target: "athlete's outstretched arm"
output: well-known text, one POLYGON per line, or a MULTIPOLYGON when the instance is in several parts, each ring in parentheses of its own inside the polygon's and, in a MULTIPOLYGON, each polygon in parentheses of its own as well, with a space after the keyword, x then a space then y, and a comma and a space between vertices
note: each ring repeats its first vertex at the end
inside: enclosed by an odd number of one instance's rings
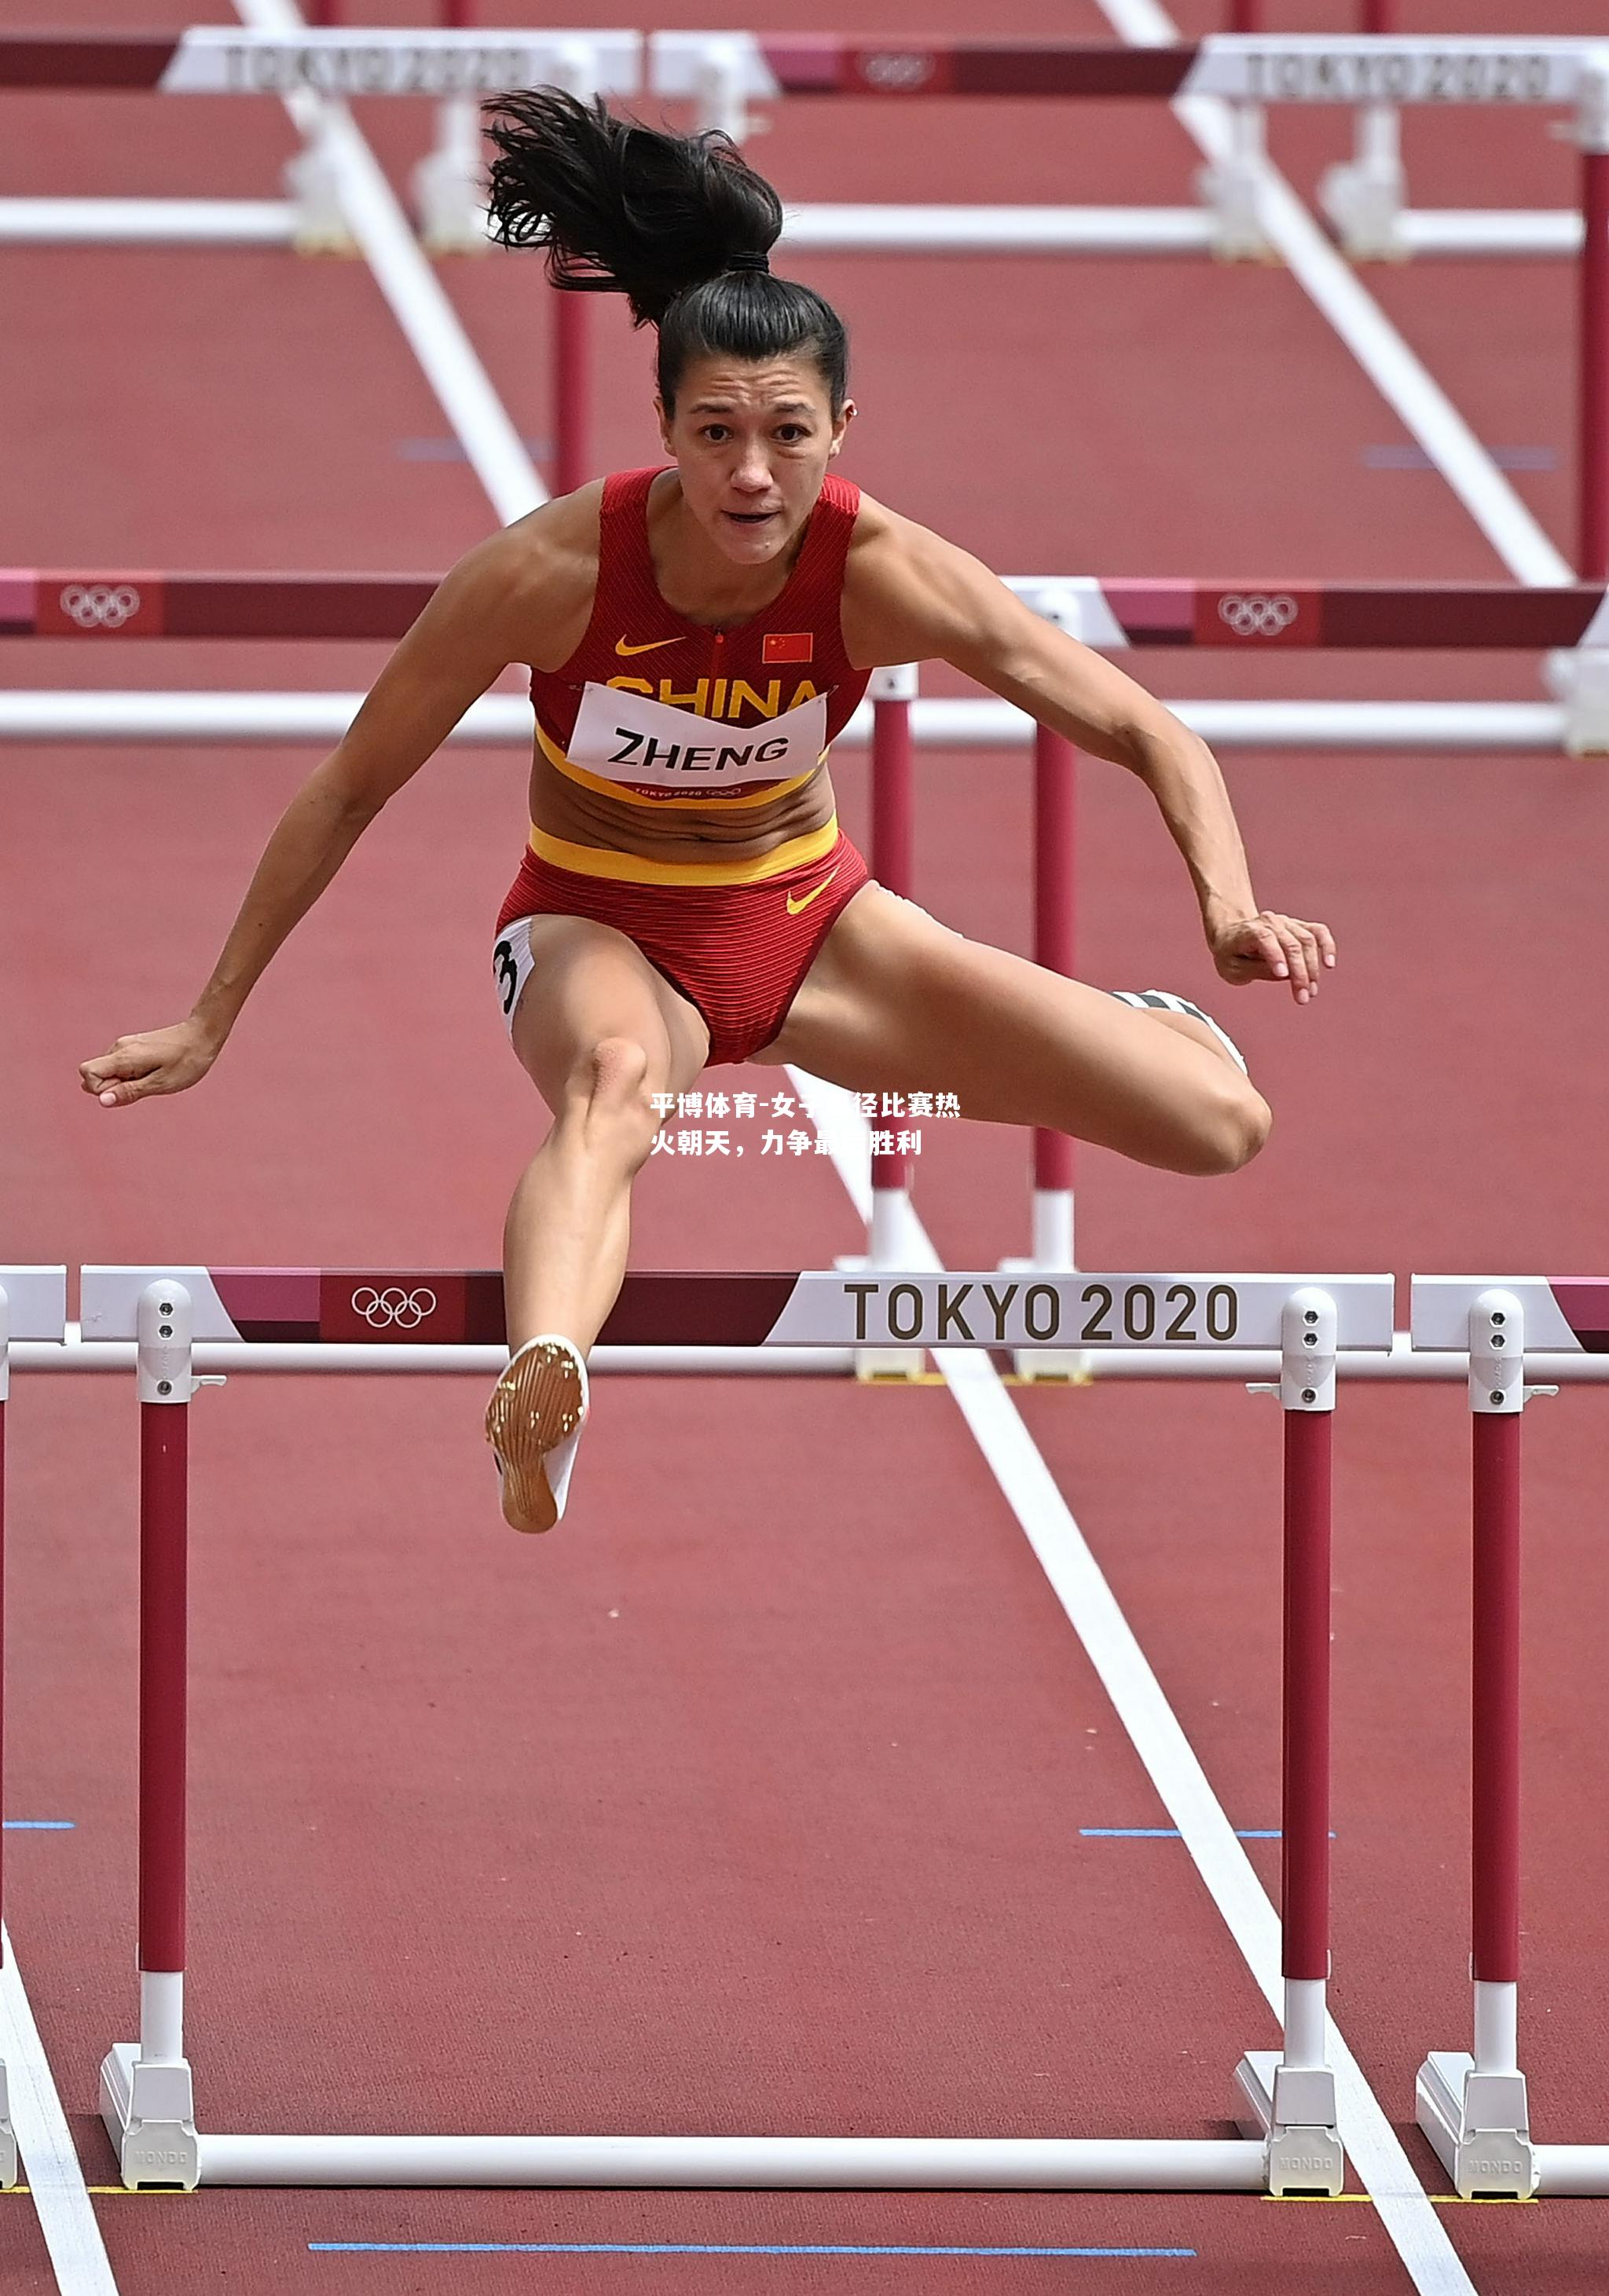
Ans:
POLYGON ((1217 969, 1229 981, 1287 978, 1298 1003, 1316 995, 1321 970, 1335 961, 1328 927, 1259 907, 1224 779, 1208 746, 1158 701, 1113 664, 1040 619, 979 561, 940 537, 875 505, 867 505, 846 571, 843 617, 846 643, 857 662, 944 660, 1084 749, 1129 767, 1148 786, 1189 869, 1217 969))
POLYGON ((441 744, 467 708, 490 686, 510 659, 521 608, 529 614, 533 555, 530 541, 510 529, 478 547, 446 578, 386 665, 348 732, 293 796, 268 840, 218 963, 187 1019, 173 1026, 119 1038, 110 1051, 80 1065, 83 1089, 111 1107, 180 1091, 201 1079, 216 1060, 252 987, 290 932, 330 883, 365 826, 441 744))

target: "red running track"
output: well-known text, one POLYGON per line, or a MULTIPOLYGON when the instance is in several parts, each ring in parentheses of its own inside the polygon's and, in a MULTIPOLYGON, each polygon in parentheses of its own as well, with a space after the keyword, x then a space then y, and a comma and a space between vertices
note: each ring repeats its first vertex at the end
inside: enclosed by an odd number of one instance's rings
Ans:
MULTIPOLYGON (((706 2125, 1212 2132, 1235 2054, 1274 2031, 1177 1842, 1087 1840, 1077 1827, 1159 1824, 1155 1800, 944 1392, 606 1382, 566 1532, 534 1549, 500 1534, 468 1384, 240 1383, 198 1406, 193 2050, 211 2126, 671 2127, 695 2107, 706 2125)), ((303 756, 7 753, 4 1004, 7 1259, 486 1262, 536 1121, 485 993, 485 932, 520 836, 523 776, 498 755, 444 758, 390 810, 276 967, 204 1092, 121 1122, 79 1099, 73 1063, 114 1034, 183 1009, 303 756)), ((1330 918, 1343 963, 1312 1013, 1244 996, 1232 1016, 1277 1105, 1269 1151, 1235 1182, 1189 1185, 1086 1156, 1081 1223, 1090 1264, 1582 1267, 1601 1262, 1601 783, 1591 767, 1378 758, 1231 766, 1263 898, 1330 918)), ((1498 579, 1501 570, 1434 477, 1366 460, 1395 429, 1285 277, 1260 270, 834 259, 810 269, 857 325, 858 479, 1004 565, 1303 566, 1350 579, 1498 579)), ((488 522, 464 465, 419 452, 443 427, 360 266, 257 258, 7 254, 0 261, 16 350, 0 374, 8 561, 408 570, 447 562, 488 522)), ((219 2194, 100 2204, 125 2296, 192 2285, 457 2289, 888 2290, 1397 2291, 1408 2285, 1371 2210, 1210 2199, 219 2194), (1178 2263, 777 2257, 362 2259, 308 2253, 311 2240, 1184 2244, 1178 2263)), ((1336 2009, 1399 2120, 1422 2052, 1465 2038, 1465 1431, 1455 1392, 1412 1390, 1344 1398, 1336 1521, 1336 2009)), ((91 2070, 132 2024, 133 1406, 114 1383, 21 1381, 12 1418, 14 1816, 73 1818, 75 1833, 11 1837, 12 1933, 93 2181, 109 2180, 91 2070)), ((1019 1398, 1233 1819, 1264 1826, 1277 1796, 1277 1447, 1271 1415, 1235 1394, 1112 1390, 1019 1398)), ((1593 1530, 1600 1403, 1583 1394, 1537 1411, 1529 1441, 1525 2049, 1539 2136, 1600 2136, 1605 1874, 1593 1812, 1609 1787, 1597 1630, 1609 1570, 1593 1530)), ((906 113, 825 104, 780 117, 761 153, 792 197, 1178 198, 1194 155, 1150 112, 906 113)), ((269 192, 289 132, 271 109, 4 99, 4 189, 269 192)), ((1372 280, 1493 444, 1564 446, 1569 295, 1561 270, 1539 265, 1372 280)), ((755 1155, 715 1175, 659 1159, 636 1222, 640 1264, 810 1265, 857 1241, 838 1184, 815 1158, 776 1175, 755 1155)), ((1080 932, 1095 978, 1211 993, 1181 875, 1139 791, 1086 767, 1080 932)), ((992 756, 924 760, 917 897, 969 932, 1025 944, 1027 773, 992 756)), ((372 648, 162 644, 103 659, 19 640, 6 667, 21 682, 357 684, 372 648)), ((947 1260, 983 1265, 1025 1242, 1024 1142, 952 1125, 924 1144, 918 1200, 947 1260)), ((1446 2215, 1481 2291, 1597 2289, 1602 2212, 1563 2202, 1446 2215)), ((445 273, 522 427, 541 435, 545 316, 501 265, 445 273)), ((1478 191, 1440 123, 1414 129, 1424 198, 1559 199, 1569 155, 1501 122, 1478 191)), ((1530 662, 1332 661, 1266 665, 1259 691, 1533 692, 1530 662)), ((612 463, 649 453, 643 344, 603 324, 599 439, 612 463)), ((1302 182, 1340 130, 1316 121, 1277 139, 1302 182)), ((21 2202, 4 2214, 6 2272, 40 2268, 21 2202)), ((1564 468, 1516 480, 1564 537, 1564 468)), ((1212 691, 1207 662, 1153 657, 1162 690, 1212 691)), ((365 121, 395 162, 419 140, 397 107, 365 121)), ((865 824, 861 766, 840 776, 851 827, 865 824)), ((996 12, 1003 37, 1038 28, 1025 0, 996 12)), ((946 12, 890 0, 890 29, 946 12)), ((78 4, 62 23, 137 20, 78 4)))

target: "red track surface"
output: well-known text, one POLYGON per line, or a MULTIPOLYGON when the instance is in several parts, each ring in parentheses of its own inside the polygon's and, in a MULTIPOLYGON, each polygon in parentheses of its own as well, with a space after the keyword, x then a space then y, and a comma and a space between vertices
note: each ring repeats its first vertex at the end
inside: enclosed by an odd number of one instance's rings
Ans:
MULTIPOLYGON (((1178 1843, 1083 1841, 1079 1826, 1159 1823, 1152 1790, 943 1390, 603 1381, 572 1517, 537 1547, 499 1531, 469 1382, 239 1382, 196 1417, 193 2058, 209 2128, 670 2128, 1206 2134, 1220 2128, 1231 2062, 1274 2028, 1178 1843)), ((11 751, 3 768, 7 896, 0 917, 5 1259, 487 1262, 539 1117, 503 1046, 484 976, 487 929, 521 839, 523 774, 505 753, 447 755, 398 799, 276 965, 204 1092, 112 1119, 77 1095, 76 1060, 188 1003, 305 754, 11 751)), ((1088 1265, 1485 1268, 1601 1267, 1603 785, 1590 764, 1333 758, 1231 767, 1262 898, 1331 920, 1343 962, 1310 1013, 1259 991, 1229 1014, 1277 1107, 1273 1144, 1242 1177, 1206 1186, 1084 1158, 1080 1248, 1088 1265)), ((856 477, 1004 566, 1490 578, 1501 570, 1435 476, 1362 467, 1396 425, 1283 273, 1185 266, 839 259, 810 268, 857 330, 856 477)), ((4 254, 0 522, 7 562, 417 567, 447 561, 488 523, 465 466, 398 452, 445 429, 361 266, 267 256, 4 254)), ((1408 2284, 1371 2210, 1200 2197, 227 2194, 99 2204, 125 2296, 193 2288, 636 2291, 1396 2291, 1408 2284), (1192 2261, 312 2256, 311 2240, 1187 2245, 1192 2261)), ((1343 1396, 1337 1514, 1336 2013, 1393 2118, 1407 2121, 1417 2057, 1466 2038, 1465 1412, 1454 1390, 1343 1396)), ((93 2183, 112 2169, 92 2107, 95 2061, 131 2030, 134 1409, 121 1382, 21 1380, 12 1420, 14 1651, 10 1813, 78 1827, 10 1839, 12 1931, 93 2183)), ((1142 1388, 1019 1398, 1235 1823, 1276 1821, 1277 1430, 1235 1390, 1142 1388)), ((1600 1400, 1577 1392, 1531 1419, 1525 2059, 1539 2136, 1605 2138, 1605 1741, 1600 1400)), ((1194 154, 1158 111, 857 103, 784 111, 756 155, 793 198, 1178 198, 1194 154)), ((1568 282, 1563 266, 1424 266, 1369 281, 1489 440, 1557 447, 1561 469, 1517 482, 1567 540, 1568 282)), ((6 98, 0 191, 269 193, 291 135, 272 104, 6 98)), ((1101 767, 1084 770, 1081 946, 1092 978, 1211 993, 1182 876, 1142 792, 1101 767)), ((659 1161, 639 1192, 641 1265, 812 1265, 858 1239, 825 1161, 775 1171, 754 1156, 719 1173, 659 1161)), ((918 894, 967 931, 1025 944, 1027 772, 995 754, 924 762, 918 894)), ((164 644, 107 655, 33 644, 4 657, 21 683, 355 685, 372 649, 164 644)), ((919 1167, 919 1204, 947 1260, 982 1266, 1025 1242, 1025 1143, 989 1128, 936 1126, 919 1167)), ((1538 120, 1411 121, 1416 199, 1564 201, 1570 160, 1538 120)), ((1562 2202, 1447 2218, 1482 2292, 1600 2290, 1602 2208, 1562 2202)), ((523 429, 545 427, 545 310, 529 269, 453 264, 447 281, 523 429)), ((1534 692, 1528 662, 1295 658, 1262 667, 1260 692, 1534 692)), ((647 455, 646 346, 602 313, 601 457, 647 455)), ((22 2200, 0 2213, 0 2288, 42 2285, 38 2238, 22 2200)), ((1245 664, 1150 660, 1163 691, 1249 690, 1245 664)), ((1276 144, 1303 184, 1343 123, 1282 120, 1276 144)), ((420 116, 393 105, 364 122, 398 164, 420 148, 420 116)), ((1407 10, 1410 29, 1507 29, 1515 10, 1407 10)), ((889 30, 963 21, 933 0, 885 0, 889 30)), ((660 21, 787 24, 786 12, 693 5, 660 21)), ((140 23, 145 10, 78 0, 56 22, 140 23)), ((1043 31, 1038 0, 1000 0, 992 31, 1043 31)), ((861 765, 839 776, 851 830, 865 812, 861 765)), ((1528 4, 1527 29, 1582 23, 1528 4)))

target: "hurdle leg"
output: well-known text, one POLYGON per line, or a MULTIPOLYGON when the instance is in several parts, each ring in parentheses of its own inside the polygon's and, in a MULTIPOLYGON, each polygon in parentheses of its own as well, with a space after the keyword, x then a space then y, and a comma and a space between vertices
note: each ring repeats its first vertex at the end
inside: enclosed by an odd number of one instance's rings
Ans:
POLYGON ((1525 1403, 1523 1309, 1515 1294, 1496 1288, 1482 1293, 1469 1315, 1469 1390, 1472 1423, 1473 1605, 1472 1668, 1472 1956, 1474 2020, 1474 2053, 1432 2052, 1416 2080, 1416 2117, 1462 2197, 1528 2198, 1538 2187, 1538 2161, 1531 2142, 1525 2077, 1518 2067, 1520 1700, 1521 1417, 1525 1403))
MULTIPOLYGON (((1073 744, 1045 726, 1036 726, 1034 750, 1034 963, 1068 978, 1075 972, 1075 923, 1077 751, 1073 744)), ((1030 1257, 1001 1261, 1003 1274, 1069 1273, 1076 1267, 1074 1194, 1075 1143, 1070 1136, 1038 1127, 1031 1136, 1033 1181, 1030 1257)), ((1077 1349, 1017 1349, 1013 1357, 1014 1374, 1024 1382, 1086 1383, 1090 1376, 1088 1355, 1077 1349)))
POLYGON ((1242 2130, 1266 2136, 1270 2193, 1339 2194, 1346 2165, 1338 2130, 1334 2077, 1327 2063, 1326 1996, 1329 1969, 1330 1819, 1330 1598, 1334 1421, 1337 1334, 1335 1302, 1325 1292, 1309 1286, 1293 1293, 1283 1312, 1280 1395, 1285 1433, 1282 1826, 1282 1972, 1284 1981, 1284 2044, 1281 2052, 1250 2052, 1236 2068, 1235 2112, 1242 2130))
MULTIPOLYGON (((909 899, 914 878, 914 742, 911 713, 919 679, 916 665, 897 665, 873 671, 868 689, 873 704, 871 869, 877 881, 891 892, 909 899)), ((837 1259, 834 1266, 846 1270, 898 1268, 907 1262, 907 1220, 910 1204, 911 1159, 906 1155, 877 1152, 873 1144, 871 1213, 865 1259, 837 1259)), ((923 1349, 858 1349, 855 1360, 856 1376, 863 1380, 913 1381, 924 1374, 927 1358, 923 1349)))
POLYGON ((128 2188, 195 2188, 200 2174, 191 2069, 184 2054, 183 2020, 186 1879, 187 1529, 188 1406, 198 1383, 192 1374, 192 1301, 185 1286, 164 1277, 146 1287, 138 1308, 137 1378, 141 1415, 141 1540, 139 1731, 139 1906, 140 2039, 136 2045, 116 2045, 102 2064, 100 2108, 128 2188))
POLYGON ((1583 60, 1576 128, 1581 148, 1582 250, 1578 271, 1578 571, 1583 582, 1604 581, 1609 575, 1609 58, 1595 54, 1583 60))
MULTIPOLYGON (((9 1390, 10 1301, 4 1285, 0 1285, 0 1804, 4 1800, 4 1594, 5 1463, 5 1417, 9 1390)), ((12 2186, 18 2180, 17 2146, 10 2115, 8 2079, 4 2063, 0 2060, 0 2186, 12 2186)), ((0 1931, 0 1956, 4 1955, 4 1933, 0 1931)), ((0 1872, 0 1906, 3 1902, 3 1875, 0 1872)))

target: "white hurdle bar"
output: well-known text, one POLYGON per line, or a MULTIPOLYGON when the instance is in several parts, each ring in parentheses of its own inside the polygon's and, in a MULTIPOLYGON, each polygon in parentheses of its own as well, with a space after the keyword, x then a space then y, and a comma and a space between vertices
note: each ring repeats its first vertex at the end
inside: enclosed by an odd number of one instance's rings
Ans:
MULTIPOLYGON (((21 1344, 45 1348, 62 1342, 66 1328, 66 1267, 18 1266, 0 1267, 0 1801, 4 1800, 4 1721, 5 1633, 5 1437, 10 1373, 13 1350, 21 1344)), ((13 2188, 19 2180, 19 2152, 11 2115, 7 2068, 0 2061, 0 2187, 13 2188)), ((4 1903, 3 1878, 0 1874, 0 1910, 4 1903)), ((0 1938, 0 1961, 4 1952, 0 1938)))
POLYGON ((1338 1349, 1390 1350, 1393 1285, 1390 1276, 1125 1275, 1039 1277, 863 1272, 629 1276, 607 1329, 627 1344, 657 1345, 676 1331, 758 1347, 1023 1348, 1075 1343, 1278 1352, 1285 1448, 1285 1878, 1284 2047, 1245 2055, 1235 2072, 1235 2139, 1037 2139, 564 2135, 512 2136, 219 2136, 198 2132, 184 2037, 187 1408, 197 1388, 196 1346, 275 1335, 312 1346, 344 1344, 354 1328, 382 1329, 398 1361, 414 1347, 501 1339, 501 1283, 495 1272, 93 1267, 83 1270, 83 1331, 95 1340, 135 1344, 142 1423, 140 2041, 114 2046, 103 2065, 102 2112, 131 2189, 219 2184, 1221 2190, 1339 2193, 1345 2169, 1326 2056, 1330 1440, 1338 1349))
MULTIPOLYGON (((823 203, 790 208, 779 244, 785 252, 841 254, 1172 256, 1211 253, 1220 226, 1209 207, 823 203)), ((0 246, 183 249, 294 247, 301 233, 300 210, 291 200, 16 196, 0 199, 0 246)), ((1392 248, 1404 255, 1474 258, 1576 258, 1582 251, 1583 226, 1580 209, 1406 209, 1391 219, 1392 248)), ((474 242, 450 242, 450 252, 474 242)))
MULTIPOLYGON (((404 1349, 372 1342, 326 1345, 267 1342, 196 1343, 193 1367, 203 1373, 456 1375, 495 1378, 509 1360, 505 1345, 415 1345, 404 1349)), ((857 1366, 854 1349, 673 1347, 594 1349, 587 1364, 591 1376, 848 1376, 857 1366)), ((1281 1359, 1277 1350, 1231 1348, 1193 1350, 1136 1347, 1078 1349, 1078 1382, 1261 1383, 1278 1378, 1281 1359)), ((1465 1383, 1469 1374, 1466 1353, 1415 1350, 1408 1332, 1398 1331, 1388 1352, 1338 1351, 1338 1369, 1346 1383, 1465 1383)), ((69 1322, 64 1343, 13 1341, 9 1354, 12 1371, 126 1374, 136 1368, 136 1343, 83 1338, 79 1325, 69 1322)), ((1609 1357, 1539 1351, 1528 1356, 1528 1368, 1538 1381, 1558 1385, 1609 1384, 1609 1357)), ((1006 1274, 1035 1269, 1038 1262, 1002 1263, 1006 1274)))
MULTIPOLYGON (((332 746, 344 735, 365 697, 358 692, 42 690, 0 692, 0 742, 225 746, 332 746)), ((1407 751, 1417 752, 1557 753, 1564 746, 1568 713, 1554 703, 1226 701, 1169 701, 1171 711, 1215 747, 1333 752, 1407 751)), ((912 729, 918 747, 1030 750, 1034 743, 1034 720, 1006 701, 933 698, 912 703, 912 729)), ((447 739, 450 745, 529 748, 532 737, 529 700, 494 694, 472 704, 447 739)), ((846 749, 870 747, 872 711, 863 703, 838 739, 846 749)))

